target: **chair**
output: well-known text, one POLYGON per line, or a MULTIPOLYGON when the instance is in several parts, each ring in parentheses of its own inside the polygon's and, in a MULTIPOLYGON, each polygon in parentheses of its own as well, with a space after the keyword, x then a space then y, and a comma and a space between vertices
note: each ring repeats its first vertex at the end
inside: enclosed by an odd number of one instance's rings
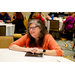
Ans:
POLYGON ((2 25, 1 27, 0 25, 0 36, 5 36, 6 34, 6 26, 2 25))
POLYGON ((28 20, 27 16, 25 16, 25 20, 28 20))
POLYGON ((50 31, 59 31, 60 30, 59 27, 59 20, 50 20, 50 31))
POLYGON ((60 32, 59 34, 60 30, 59 25, 59 20, 50 20, 50 33, 54 36, 52 37, 59 38, 60 36, 60 32), (53 35, 53 33, 54 33, 54 34, 53 35), (57 34, 56 35, 56 33, 57 33, 57 34))
POLYGON ((9 48, 9 45, 14 41, 13 36, 0 36, 0 48, 9 48))
POLYGON ((64 16, 64 19, 68 18, 66 17, 68 16, 64 16))
POLYGON ((18 33, 14 33, 14 38, 20 38, 24 35, 18 33))
POLYGON ((28 20, 24 20, 24 24, 27 30, 28 30, 28 20))

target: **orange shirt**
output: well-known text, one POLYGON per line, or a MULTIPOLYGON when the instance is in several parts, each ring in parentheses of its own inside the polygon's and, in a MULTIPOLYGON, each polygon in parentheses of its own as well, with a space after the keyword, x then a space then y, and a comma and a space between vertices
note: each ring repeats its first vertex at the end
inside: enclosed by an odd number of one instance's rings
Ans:
MULTIPOLYGON (((38 44, 37 47, 38 48, 49 50, 56 50, 57 56, 62 56, 63 52, 62 54, 62 51, 60 47, 54 39, 51 34, 46 34, 44 40, 43 46, 41 48, 38 44)), ((24 47, 29 47, 29 43, 30 39, 27 35, 28 34, 25 35, 11 44, 9 47, 9 49, 12 45, 16 44, 14 45, 17 45, 21 47, 26 46, 24 47)))

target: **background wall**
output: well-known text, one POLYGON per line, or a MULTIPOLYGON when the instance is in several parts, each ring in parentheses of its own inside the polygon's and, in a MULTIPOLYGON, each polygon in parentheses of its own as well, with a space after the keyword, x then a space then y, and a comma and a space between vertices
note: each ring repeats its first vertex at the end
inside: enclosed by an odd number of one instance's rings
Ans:
MULTIPOLYGON (((29 16, 31 12, 22 12, 22 13, 25 18, 26 15, 29 19, 29 16)), ((42 12, 46 15, 50 12, 42 12)), ((13 17, 13 12, 7 12, 10 13, 13 17)))
MULTIPOLYGON (((26 15, 28 19, 31 12, 22 12, 22 13, 25 18, 26 15)), ((51 12, 49 12, 42 12, 46 15, 45 16, 49 15, 47 14, 51 12)), ((13 17, 13 12, 7 12, 10 13, 13 17)), ((67 13, 69 12, 65 12, 63 13, 67 13)))
MULTIPOLYGON (((25 17, 25 16, 29 17, 30 13, 31 12, 22 12, 23 16, 25 17)), ((10 13, 13 17, 13 12, 7 12, 10 13)))

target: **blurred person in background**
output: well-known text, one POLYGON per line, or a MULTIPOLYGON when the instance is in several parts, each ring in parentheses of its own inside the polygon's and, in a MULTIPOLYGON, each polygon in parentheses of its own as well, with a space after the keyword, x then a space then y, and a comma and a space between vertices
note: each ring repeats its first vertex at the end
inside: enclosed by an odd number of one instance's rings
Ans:
POLYGON ((13 16, 12 18, 11 14, 9 14, 6 12, 1 12, 0 15, 0 22, 11 23, 9 22, 13 21, 13 16))
POLYGON ((68 12, 68 16, 65 21, 63 20, 64 25, 65 23, 65 31, 67 40, 72 40, 73 38, 73 33, 69 31, 73 29, 73 27, 75 19, 75 13, 73 12, 68 12))
POLYGON ((54 15, 54 17, 58 17, 58 13, 56 12, 52 12, 48 13, 48 14, 51 18, 53 13, 54 15))
POLYGON ((29 14, 29 19, 28 20, 34 19, 32 17, 34 13, 35 12, 31 12, 30 16, 29 14))
POLYGON ((40 19, 45 25, 45 15, 41 12, 35 12, 33 15, 34 19, 40 19))
POLYGON ((26 27, 24 25, 24 17, 22 13, 20 12, 13 12, 13 19, 12 24, 15 24, 15 33, 25 33, 26 27))
MULTIPOLYGON (((46 16, 45 16, 43 12, 34 12, 33 16, 31 17, 35 19, 40 19, 44 24, 45 25, 46 16)), ((47 29, 46 25, 45 28, 47 29)))

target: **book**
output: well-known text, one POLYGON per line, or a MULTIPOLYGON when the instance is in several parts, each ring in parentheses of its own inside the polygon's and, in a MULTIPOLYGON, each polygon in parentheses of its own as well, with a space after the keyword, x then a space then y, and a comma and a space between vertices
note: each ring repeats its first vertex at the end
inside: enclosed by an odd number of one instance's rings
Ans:
POLYGON ((42 57, 43 55, 43 53, 38 53, 26 52, 25 56, 37 57, 42 57))

